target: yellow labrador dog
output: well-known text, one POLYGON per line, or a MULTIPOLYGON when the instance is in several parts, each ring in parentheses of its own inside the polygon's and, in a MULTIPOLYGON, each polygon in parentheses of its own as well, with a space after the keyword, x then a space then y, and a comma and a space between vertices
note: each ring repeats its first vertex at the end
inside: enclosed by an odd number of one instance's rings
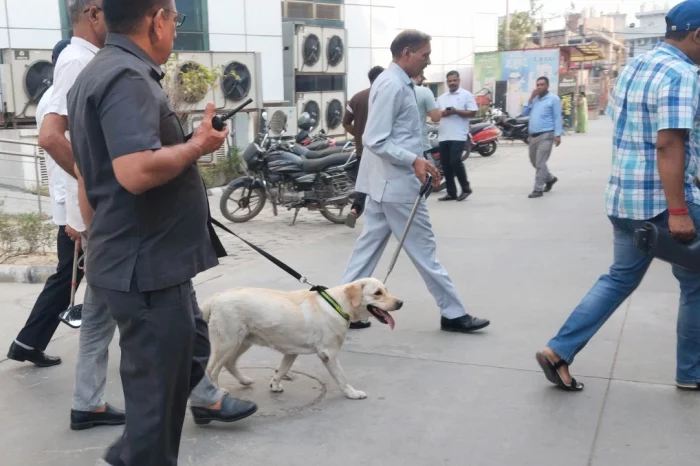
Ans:
MULTIPOLYGON (((212 351, 207 371, 212 381, 217 385, 219 373, 224 367, 243 385, 250 385, 253 381, 241 373, 237 366, 238 359, 253 345, 270 347, 284 354, 280 365, 269 383, 272 392, 283 392, 281 382, 299 354, 317 354, 347 397, 351 399, 365 399, 367 394, 352 387, 347 381, 338 359, 338 354, 345 340, 349 324, 318 292, 309 290, 286 292, 265 289, 237 288, 217 294, 205 302, 202 307, 204 319, 208 322, 212 351)), ((393 330, 395 323, 389 312, 401 309, 403 302, 389 294, 382 282, 373 278, 365 278, 346 285, 325 290, 341 307, 353 322, 372 316, 393 330)))

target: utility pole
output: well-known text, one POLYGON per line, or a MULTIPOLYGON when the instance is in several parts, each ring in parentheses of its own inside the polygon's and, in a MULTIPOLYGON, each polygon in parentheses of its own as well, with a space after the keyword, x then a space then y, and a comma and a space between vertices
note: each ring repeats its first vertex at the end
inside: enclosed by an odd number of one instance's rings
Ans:
POLYGON ((506 0, 506 6, 505 29, 505 49, 508 50, 510 49, 510 19, 509 0, 506 0))

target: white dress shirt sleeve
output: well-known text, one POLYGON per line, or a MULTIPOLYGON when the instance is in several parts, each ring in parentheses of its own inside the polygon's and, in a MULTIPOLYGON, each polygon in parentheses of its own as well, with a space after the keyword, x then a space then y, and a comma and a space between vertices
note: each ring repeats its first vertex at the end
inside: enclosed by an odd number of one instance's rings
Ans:
POLYGON ((62 61, 60 57, 54 70, 54 80, 53 84, 54 90, 50 101, 47 108, 47 114, 53 113, 67 117, 67 95, 73 84, 76 80, 78 76, 85 66, 83 62, 76 58, 67 58, 62 61))
POLYGON ((394 164, 411 167, 416 159, 417 155, 397 145, 392 138, 392 128, 400 111, 403 100, 402 91, 397 85, 390 80, 384 80, 379 83, 375 82, 376 88, 372 88, 372 93, 370 97, 372 100, 365 131, 363 135, 363 145, 377 156, 394 164))

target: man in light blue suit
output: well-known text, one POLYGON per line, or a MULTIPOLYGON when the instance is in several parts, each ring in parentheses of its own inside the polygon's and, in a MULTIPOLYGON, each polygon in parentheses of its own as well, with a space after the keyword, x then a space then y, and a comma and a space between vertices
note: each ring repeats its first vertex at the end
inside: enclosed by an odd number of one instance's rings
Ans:
MULTIPOLYGON (((393 61, 374 83, 370 92, 368 120, 363 138, 364 154, 355 190, 368 194, 365 207, 365 227, 355 246, 342 281, 347 283, 372 274, 392 233, 397 237, 401 236, 407 223, 413 204, 429 172, 437 182, 441 178, 434 166, 423 157, 421 121, 412 78, 421 74, 430 62, 431 37, 416 30, 407 30, 397 35, 391 46, 393 61)), ((419 206, 413 224, 403 246, 441 309, 441 330, 456 332, 471 332, 488 326, 490 321, 468 315, 446 271, 436 258, 436 245, 425 200, 419 206)), ((353 322, 350 328, 364 328, 370 326, 369 322, 353 322)))

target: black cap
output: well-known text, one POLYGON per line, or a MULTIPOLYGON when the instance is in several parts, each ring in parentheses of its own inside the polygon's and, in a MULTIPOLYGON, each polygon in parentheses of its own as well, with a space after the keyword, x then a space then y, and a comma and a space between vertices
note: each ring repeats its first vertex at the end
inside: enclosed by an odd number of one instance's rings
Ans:
POLYGON ((52 56, 52 64, 55 66, 60 54, 71 41, 70 39, 65 39, 58 42, 53 49, 52 56))

